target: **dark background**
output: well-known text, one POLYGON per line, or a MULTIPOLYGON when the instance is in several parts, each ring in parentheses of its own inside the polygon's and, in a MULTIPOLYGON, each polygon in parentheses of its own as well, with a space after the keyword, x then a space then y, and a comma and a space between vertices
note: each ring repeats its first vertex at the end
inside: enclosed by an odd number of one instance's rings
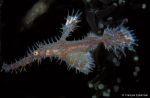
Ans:
MULTIPOLYGON (((4 0, 3 5, 1 8, 1 26, 2 30, 1 35, 1 57, 3 62, 10 62, 17 58, 23 57, 29 47, 31 47, 34 43, 38 41, 42 41, 45 39, 52 38, 57 35, 59 35, 61 24, 65 23, 64 17, 66 17, 68 13, 68 9, 70 13, 73 9, 76 10, 80 9, 83 13, 81 17, 82 21, 80 24, 80 28, 73 34, 75 37, 77 39, 86 34, 90 29, 88 22, 86 20, 86 14, 84 13, 85 9, 83 2, 79 0, 58 0, 53 2, 50 6, 47 12, 41 16, 36 20, 31 28, 22 31, 19 29, 23 26, 21 22, 26 13, 32 6, 38 0, 4 0)), ((96 73, 92 73, 88 76, 81 73, 75 74, 75 70, 67 71, 67 67, 65 61, 60 65, 54 60, 50 63, 49 59, 45 59, 38 67, 37 63, 33 63, 31 67, 27 67, 27 72, 23 72, 18 74, 12 73, 14 74, 6 73, 0 73, 0 94, 5 95, 19 95, 29 97, 34 97, 31 95, 43 95, 41 96, 47 95, 51 96, 52 95, 73 95, 69 98, 72 98, 78 95, 78 98, 82 95, 86 96, 90 98, 96 91, 92 89, 88 88, 87 82, 93 78, 96 73)), ((123 58, 127 60, 122 60, 121 63, 122 66, 118 69, 122 71, 116 71, 116 76, 120 76, 123 80, 122 85, 124 88, 124 92, 131 93, 150 93, 149 86, 149 74, 147 73, 149 70, 149 65, 146 55, 148 56, 149 51, 148 47, 149 43, 148 39, 149 27, 149 18, 148 16, 149 12, 148 8, 144 10, 139 8, 131 8, 131 6, 126 6, 121 10, 116 10, 112 15, 119 17, 127 17, 129 21, 128 26, 133 29, 137 37, 139 46, 135 48, 137 52, 136 53, 139 57, 138 64, 131 61, 132 56, 129 54, 127 54, 128 58, 123 58), (141 69, 140 74, 138 78, 141 82, 135 82, 136 79, 132 77, 132 71, 134 67, 129 65, 135 65, 133 64, 139 65, 141 69)), ((147 0, 144 1, 148 4, 147 0)), ((108 78, 110 76, 104 76, 108 78)))

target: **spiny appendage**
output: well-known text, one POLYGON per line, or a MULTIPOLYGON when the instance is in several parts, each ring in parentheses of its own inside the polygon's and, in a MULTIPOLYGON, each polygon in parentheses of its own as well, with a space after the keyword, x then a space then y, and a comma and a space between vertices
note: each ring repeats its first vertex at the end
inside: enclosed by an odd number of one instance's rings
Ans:
POLYGON ((1 71, 10 72, 12 69, 11 64, 9 64, 3 63, 1 71))
POLYGON ((57 56, 53 56, 49 55, 49 51, 47 49, 46 53, 47 52, 46 54, 48 55, 41 56, 44 55, 39 53, 43 53, 38 51, 40 50, 36 50, 34 51, 30 54, 28 54, 28 56, 23 58, 19 60, 17 60, 14 62, 9 64, 5 63, 3 63, 1 71, 8 72, 17 72, 15 73, 19 72, 26 71, 26 67, 32 65, 33 62, 37 62, 38 64, 39 65, 40 65, 43 59, 48 58, 50 59, 51 62, 54 58, 56 60, 57 59, 56 63, 57 62, 59 61, 59 64, 63 63, 62 62, 61 58, 60 58, 57 56))
POLYGON ((16 74, 19 70, 19 72, 26 71, 26 68, 24 68, 28 65, 32 65, 31 64, 36 61, 39 63, 40 63, 42 58, 43 58, 45 57, 40 57, 39 54, 39 50, 38 50, 34 48, 30 49, 32 48, 29 48, 29 52, 27 52, 27 56, 24 57, 18 60, 15 60, 15 62, 8 64, 4 63, 2 67, 2 71, 7 72, 16 72, 16 74))
POLYGON ((68 11, 68 15, 66 19, 66 23, 64 25, 63 24, 61 29, 63 30, 62 33, 62 38, 64 39, 69 36, 69 34, 75 30, 78 26, 77 24, 81 21, 80 18, 80 17, 82 13, 80 11, 79 13, 79 9, 74 15, 74 9, 71 15, 70 16, 68 11))
POLYGON ((8 72, 16 72, 17 74, 17 71, 23 72, 21 71, 26 71, 25 67, 27 66, 25 65, 28 65, 32 62, 34 62, 32 58, 28 57, 25 57, 21 59, 17 61, 17 60, 13 63, 8 64, 4 63, 3 63, 1 71, 8 72))
POLYGON ((45 58, 43 51, 39 52, 40 51, 40 47, 41 49, 44 45, 41 43, 36 43, 31 49, 30 47, 27 53, 27 56, 24 57, 18 60, 15 60, 15 62, 9 64, 5 63, 3 63, 2 67, 2 71, 9 72, 16 72, 21 71, 19 72, 26 71, 25 67, 28 65, 29 65, 34 62, 37 61, 39 63, 40 63, 42 58, 45 58), (44 56, 38 55, 42 53, 43 53, 42 55, 44 56))
POLYGON ((137 39, 136 38, 132 32, 134 30, 129 30, 128 27, 124 27, 122 23, 120 26, 119 24, 119 26, 115 28, 111 28, 107 27, 108 28, 104 29, 104 32, 102 38, 103 39, 103 43, 106 49, 114 51, 114 52, 117 56, 119 50, 121 52, 125 55, 125 48, 129 49, 127 50, 135 51, 133 47, 135 46, 133 45, 137 45, 136 43, 137 39))
POLYGON ((91 53, 87 52, 72 52, 67 54, 67 58, 66 62, 68 63, 68 69, 75 68, 77 73, 78 71, 84 73, 84 74, 88 74, 92 71, 93 71, 94 66, 95 68, 94 59, 92 57, 91 53))

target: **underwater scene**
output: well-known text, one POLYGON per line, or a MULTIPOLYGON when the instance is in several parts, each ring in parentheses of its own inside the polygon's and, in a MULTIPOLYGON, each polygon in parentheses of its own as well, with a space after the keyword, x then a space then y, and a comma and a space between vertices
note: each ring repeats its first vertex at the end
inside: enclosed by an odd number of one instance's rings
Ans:
POLYGON ((1 98, 8 96, 14 97, 16 96, 22 98, 96 98, 147 98, 150 96, 148 66, 148 49, 149 43, 148 39, 149 27, 149 17, 150 12, 148 0, 1 0, 0 3, 0 90, 1 98))

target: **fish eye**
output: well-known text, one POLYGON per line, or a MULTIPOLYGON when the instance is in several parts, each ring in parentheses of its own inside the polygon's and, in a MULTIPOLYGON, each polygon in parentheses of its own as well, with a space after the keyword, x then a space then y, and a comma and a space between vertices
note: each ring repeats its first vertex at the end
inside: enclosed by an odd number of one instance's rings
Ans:
POLYGON ((38 56, 39 54, 39 52, 38 51, 34 51, 33 54, 34 56, 38 56))

